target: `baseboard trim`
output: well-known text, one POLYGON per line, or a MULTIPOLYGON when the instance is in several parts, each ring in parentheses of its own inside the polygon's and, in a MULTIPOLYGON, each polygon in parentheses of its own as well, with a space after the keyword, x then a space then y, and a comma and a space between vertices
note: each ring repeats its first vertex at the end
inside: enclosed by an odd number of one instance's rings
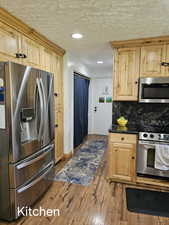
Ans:
POLYGON ((73 156, 73 152, 71 151, 70 153, 64 154, 63 158, 65 159, 69 159, 73 156))

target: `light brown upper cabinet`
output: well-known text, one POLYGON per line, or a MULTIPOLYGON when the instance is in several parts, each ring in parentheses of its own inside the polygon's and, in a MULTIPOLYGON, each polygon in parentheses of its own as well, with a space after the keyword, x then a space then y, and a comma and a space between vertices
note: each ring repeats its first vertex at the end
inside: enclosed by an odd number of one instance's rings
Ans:
MULTIPOLYGON (((166 55, 165 62, 169 63, 169 44, 166 44, 166 55)), ((169 77, 169 67, 165 67, 165 75, 169 77)))
POLYGON ((39 44, 32 40, 24 36, 22 36, 22 53, 26 55, 26 58, 23 58, 23 64, 31 65, 32 66, 37 68, 41 68, 41 46, 39 44))
POLYGON ((16 58, 16 53, 19 53, 20 51, 21 46, 20 39, 20 35, 19 33, 8 26, 7 26, 4 24, 0 23, 0 58, 3 58, 5 60, 9 60, 14 61, 19 63, 20 61, 21 60, 16 58))
POLYGON ((49 50, 45 48, 43 48, 42 53, 42 62, 43 68, 44 70, 49 72, 53 72, 53 64, 52 66, 53 60, 53 56, 52 51, 49 50))
POLYGON ((55 93, 54 97, 55 109, 56 113, 59 113, 63 111, 63 84, 62 67, 61 69, 62 65, 62 60, 59 56, 53 55, 53 68, 52 72, 54 73, 54 95, 55 93))
POLYGON ((165 62, 166 60, 166 46, 164 45, 156 45, 152 46, 147 46, 141 47, 141 60, 140 73, 140 77, 155 77, 164 76, 166 75, 164 66, 161 66, 161 62, 165 62))
POLYGON ((113 99, 116 101, 135 101, 137 100, 138 92, 139 68, 140 48, 119 48, 116 53, 115 60, 114 81, 114 94, 113 99))

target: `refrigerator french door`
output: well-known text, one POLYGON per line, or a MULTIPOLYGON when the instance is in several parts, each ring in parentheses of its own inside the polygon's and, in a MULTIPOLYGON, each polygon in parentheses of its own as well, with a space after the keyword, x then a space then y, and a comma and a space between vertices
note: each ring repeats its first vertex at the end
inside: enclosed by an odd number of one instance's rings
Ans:
POLYGON ((0 141, 1 145, 0 150, 0 200, 1 204, 0 211, 0 219, 12 220, 18 218, 17 207, 28 206, 32 205, 43 193, 49 186, 52 182, 52 179, 47 179, 52 176, 54 169, 54 137, 53 92, 53 75, 50 73, 11 62, 0 62, 0 136, 0 141))
POLYGON ((42 71, 34 69, 17 64, 11 63, 9 67, 5 67, 10 70, 6 85, 9 87, 11 93, 8 97, 8 101, 11 105, 11 111, 12 137, 12 148, 11 161, 15 162, 37 151, 42 147, 48 145, 54 138, 51 126, 52 126, 52 120, 50 110, 52 102, 51 103, 50 99, 52 88, 52 77, 49 73, 42 71))

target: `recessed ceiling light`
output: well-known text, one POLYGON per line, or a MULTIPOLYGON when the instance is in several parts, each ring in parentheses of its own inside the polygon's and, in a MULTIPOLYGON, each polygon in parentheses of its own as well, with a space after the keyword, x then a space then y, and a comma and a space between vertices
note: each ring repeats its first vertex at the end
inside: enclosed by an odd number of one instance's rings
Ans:
POLYGON ((84 36, 82 34, 78 33, 74 33, 73 35, 72 33, 72 38, 76 39, 80 39, 84 36))
POLYGON ((103 61, 97 61, 97 64, 103 64, 103 61))

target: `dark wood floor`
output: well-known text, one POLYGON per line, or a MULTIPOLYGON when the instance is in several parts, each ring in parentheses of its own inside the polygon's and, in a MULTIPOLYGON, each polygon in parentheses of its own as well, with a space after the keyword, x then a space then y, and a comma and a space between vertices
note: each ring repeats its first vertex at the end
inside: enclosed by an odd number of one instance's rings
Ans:
MULTIPOLYGON (((79 185, 60 182, 54 182, 54 183, 49 190, 45 195, 34 207, 35 208, 41 207, 46 208, 56 208, 60 209, 61 217, 28 217, 22 218, 15 222, 10 223, 12 225, 47 225, 45 224, 54 225, 169 225, 169 219, 160 217, 134 213, 129 212, 126 208, 125 189, 125 185, 118 183, 113 183, 109 184, 105 179, 106 171, 106 154, 104 160, 101 165, 97 172, 94 182, 90 186, 86 187, 79 185)), ((64 166, 64 161, 57 166, 60 168, 64 166)), ((0 222, 0 225, 4 225, 8 223, 0 222)))

